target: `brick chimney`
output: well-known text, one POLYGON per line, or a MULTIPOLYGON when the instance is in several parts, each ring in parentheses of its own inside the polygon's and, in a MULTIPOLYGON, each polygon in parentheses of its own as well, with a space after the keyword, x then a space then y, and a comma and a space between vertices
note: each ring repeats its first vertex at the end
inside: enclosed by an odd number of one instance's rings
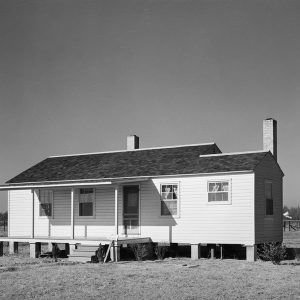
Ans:
POLYGON ((268 118, 263 121, 263 149, 266 151, 271 151, 277 161, 277 122, 275 119, 271 118, 268 118))
POLYGON ((127 150, 132 150, 139 149, 139 137, 135 135, 129 135, 131 136, 127 136, 127 150))

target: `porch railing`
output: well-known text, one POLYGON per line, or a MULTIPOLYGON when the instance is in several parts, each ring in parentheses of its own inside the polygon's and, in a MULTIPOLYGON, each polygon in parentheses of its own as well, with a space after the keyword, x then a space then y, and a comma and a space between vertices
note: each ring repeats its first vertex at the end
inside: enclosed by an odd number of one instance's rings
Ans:
POLYGON ((300 229, 300 220, 283 220, 283 231, 299 231, 300 229))

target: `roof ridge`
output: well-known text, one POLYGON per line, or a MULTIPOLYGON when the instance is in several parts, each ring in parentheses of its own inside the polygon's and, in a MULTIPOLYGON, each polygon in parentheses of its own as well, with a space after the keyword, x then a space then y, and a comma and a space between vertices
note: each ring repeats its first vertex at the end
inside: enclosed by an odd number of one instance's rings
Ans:
POLYGON ((117 150, 98 152, 84 153, 74 154, 58 155, 48 156, 47 158, 65 157, 74 156, 94 155, 98 154, 113 153, 134 152, 135 152, 147 150, 166 149, 175 148, 190 147, 195 146, 199 146, 212 145, 216 144, 215 142, 211 142, 209 143, 192 144, 180 145, 167 146, 157 147, 153 147, 137 149, 129 150, 117 150))
POLYGON ((221 153, 213 154, 207 154, 199 155, 199 157, 210 157, 221 156, 236 155, 247 154, 262 153, 266 153, 269 151, 261 150, 255 150, 257 151, 252 151, 236 152, 221 153))

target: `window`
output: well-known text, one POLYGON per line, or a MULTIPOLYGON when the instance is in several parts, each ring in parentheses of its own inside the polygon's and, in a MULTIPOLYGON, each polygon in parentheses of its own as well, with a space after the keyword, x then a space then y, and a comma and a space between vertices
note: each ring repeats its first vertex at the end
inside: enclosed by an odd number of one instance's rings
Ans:
POLYGON ((94 216, 94 189, 92 188, 81 188, 79 192, 79 216, 94 216))
POLYGON ((208 183, 208 202, 213 203, 218 203, 216 202, 222 203, 229 202, 229 181, 211 181, 209 182, 208 183))
POLYGON ((178 215, 178 184, 166 184, 161 185, 161 216, 174 216, 178 215))
POLYGON ((53 211, 52 213, 53 199, 53 191, 51 190, 46 190, 42 189, 38 191, 39 199, 39 216, 44 217, 52 217, 53 211))
POLYGON ((265 184, 265 195, 266 211, 266 215, 269 216, 273 215, 273 199, 272 186, 272 182, 270 181, 266 181, 265 184))

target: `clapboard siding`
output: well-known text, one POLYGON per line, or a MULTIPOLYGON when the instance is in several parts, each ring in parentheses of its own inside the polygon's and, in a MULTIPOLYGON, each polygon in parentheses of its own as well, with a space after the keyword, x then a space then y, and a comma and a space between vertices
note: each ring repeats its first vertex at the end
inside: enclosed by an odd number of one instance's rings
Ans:
POLYGON ((255 196, 255 240, 257 244, 266 242, 275 241, 282 241, 283 237, 282 228, 282 209, 283 205, 282 201, 282 174, 277 164, 271 156, 269 156, 264 160, 263 160, 257 168, 255 174, 255 185, 256 189, 255 196), (273 198, 274 216, 265 216, 265 180, 271 180, 273 189, 273 198))
POLYGON ((185 177, 173 179, 162 178, 147 182, 141 184, 141 234, 144 236, 151 236, 153 240, 160 241, 168 241, 182 243, 220 243, 254 244, 254 176, 251 172, 250 174, 239 174, 212 176, 185 177), (175 183, 179 183, 180 216, 176 218, 160 217, 160 185, 164 183, 175 183), (208 203, 207 184, 209 180, 231 180, 231 191, 232 203, 214 205, 208 203))
POLYGON ((9 196, 8 194, 9 199, 8 203, 9 209, 8 207, 9 213, 9 231, 8 235, 11 237, 31 237, 32 233, 32 206, 33 202, 32 198, 32 194, 30 190, 14 190, 9 192, 9 196))
POLYGON ((101 187, 95 189, 95 217, 79 217, 79 203, 78 201, 79 189, 75 189, 74 206, 74 215, 75 233, 75 237, 89 237, 87 238, 96 237, 108 237, 114 234, 114 224, 115 220, 114 213, 115 206, 114 193, 114 187, 111 186, 107 187, 101 187))
POLYGON ((40 204, 38 196, 38 190, 35 190, 34 193, 34 236, 37 237, 48 237, 50 232, 50 225, 49 218, 45 217, 41 217, 39 216, 40 204))
POLYGON ((53 237, 71 237, 71 189, 57 189, 53 191, 53 218, 50 219, 50 235, 53 237))
MULTIPOLYGON (((235 244, 254 244, 254 173, 241 173, 237 174, 202 176, 192 176, 172 178, 159 178, 133 184, 140 186, 140 236, 151 237, 153 241, 161 241, 181 243, 212 243, 235 244), (179 183, 179 218, 160 217, 160 184, 179 183), (208 204, 207 184, 208 180, 230 180, 231 204, 208 204)), ((97 187, 95 191, 95 217, 79 217, 79 208, 78 197, 79 189, 75 189, 74 198, 74 230, 75 238, 109 237, 115 234, 114 222, 115 218, 114 186, 97 187)), ((51 237, 71 237, 71 188, 53 190, 53 218, 47 219, 38 217, 39 207, 38 199, 35 203, 35 236, 45 236, 49 233, 51 237)), ((21 206, 18 211, 22 225, 15 222, 16 217, 12 219, 15 227, 24 230, 24 207, 29 211, 26 215, 30 235, 32 212, 32 196, 31 191, 14 192, 14 199, 22 199, 21 206)), ((118 191, 119 233, 123 234, 123 186, 120 185, 118 191)), ((12 212, 17 212, 15 206, 11 205, 12 212)), ((12 204, 17 201, 12 200, 12 204)))
MULTIPOLYGON (((114 224, 115 220, 114 213, 114 188, 111 186, 108 187, 98 188, 95 189, 95 217, 79 217, 79 203, 78 201, 79 189, 75 189, 74 198, 74 234, 75 238, 109 237, 116 232, 114 224)), ((55 189, 53 195, 53 218, 47 219, 49 218, 39 217, 39 202, 37 197, 35 197, 35 237, 43 237, 48 236, 48 231, 51 237, 71 237, 71 189, 55 189)), ((120 230, 122 230, 122 193, 121 195, 122 190, 120 186, 119 191, 119 218, 120 230)))

